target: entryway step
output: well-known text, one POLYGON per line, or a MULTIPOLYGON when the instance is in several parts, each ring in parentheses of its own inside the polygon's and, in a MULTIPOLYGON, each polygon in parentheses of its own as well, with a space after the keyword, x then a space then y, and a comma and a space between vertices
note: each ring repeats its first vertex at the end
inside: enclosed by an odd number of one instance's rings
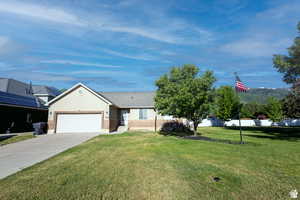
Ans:
POLYGON ((128 131, 128 126, 119 126, 117 130, 117 132, 121 133, 124 132, 128 131))

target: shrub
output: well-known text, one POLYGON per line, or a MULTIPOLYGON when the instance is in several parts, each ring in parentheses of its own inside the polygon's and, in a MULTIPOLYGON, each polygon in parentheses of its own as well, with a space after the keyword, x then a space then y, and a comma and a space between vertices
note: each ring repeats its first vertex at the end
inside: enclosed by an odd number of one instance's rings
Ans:
POLYGON ((283 114, 282 105, 280 101, 273 97, 269 97, 268 99, 268 103, 266 107, 267 109, 267 113, 269 118, 274 122, 278 122, 282 120, 283 118, 283 114))
POLYGON ((159 132, 160 134, 165 135, 170 135, 181 136, 192 135, 193 133, 189 127, 181 122, 177 121, 171 121, 163 124, 159 132))
POLYGON ((259 104, 255 102, 251 102, 243 105, 241 111, 241 118, 246 118, 257 119, 264 118, 262 115, 266 115, 265 116, 266 119, 267 114, 266 109, 266 105, 262 104, 259 104))

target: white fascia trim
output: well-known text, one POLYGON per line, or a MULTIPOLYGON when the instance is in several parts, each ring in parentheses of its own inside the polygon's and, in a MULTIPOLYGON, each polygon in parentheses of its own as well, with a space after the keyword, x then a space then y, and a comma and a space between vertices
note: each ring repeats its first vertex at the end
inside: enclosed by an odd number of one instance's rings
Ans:
POLYGON ((48 106, 54 102, 61 98, 75 89, 80 86, 86 89, 93 94, 104 101, 110 105, 113 105, 113 103, 108 100, 91 89, 83 84, 84 83, 78 83, 76 84, 72 87, 61 94, 57 96, 53 99, 47 103, 45 104, 48 106))
POLYGON ((38 94, 34 94, 32 95, 39 96, 52 96, 48 94, 40 94, 36 93, 38 94))

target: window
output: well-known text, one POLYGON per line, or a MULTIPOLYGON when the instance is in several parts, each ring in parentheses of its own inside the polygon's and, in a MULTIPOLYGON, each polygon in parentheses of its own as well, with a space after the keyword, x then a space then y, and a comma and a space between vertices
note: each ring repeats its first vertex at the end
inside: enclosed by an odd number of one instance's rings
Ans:
POLYGON ((139 120, 146 120, 147 118, 147 109, 139 109, 139 120))

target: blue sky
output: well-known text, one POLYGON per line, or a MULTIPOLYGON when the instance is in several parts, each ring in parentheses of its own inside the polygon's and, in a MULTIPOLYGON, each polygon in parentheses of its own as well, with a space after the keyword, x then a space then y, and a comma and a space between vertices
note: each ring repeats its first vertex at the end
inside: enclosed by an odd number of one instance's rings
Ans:
POLYGON ((238 72, 242 80, 250 87, 289 87, 281 81, 281 75, 272 67, 272 54, 286 53, 286 48, 290 46, 297 35, 296 26, 300 18, 300 0, 213 0, 153 0, 149 1, 139 0, 41 0, 31 0, 21 1, 9 0, 0 2, 0 77, 8 77, 35 84, 44 84, 54 86, 58 88, 68 88, 79 81, 99 91, 146 91, 155 89, 154 81, 172 66, 177 66, 187 63, 195 64, 202 70, 213 70, 218 80, 216 86, 227 84, 231 86, 234 82, 233 72, 238 72))

